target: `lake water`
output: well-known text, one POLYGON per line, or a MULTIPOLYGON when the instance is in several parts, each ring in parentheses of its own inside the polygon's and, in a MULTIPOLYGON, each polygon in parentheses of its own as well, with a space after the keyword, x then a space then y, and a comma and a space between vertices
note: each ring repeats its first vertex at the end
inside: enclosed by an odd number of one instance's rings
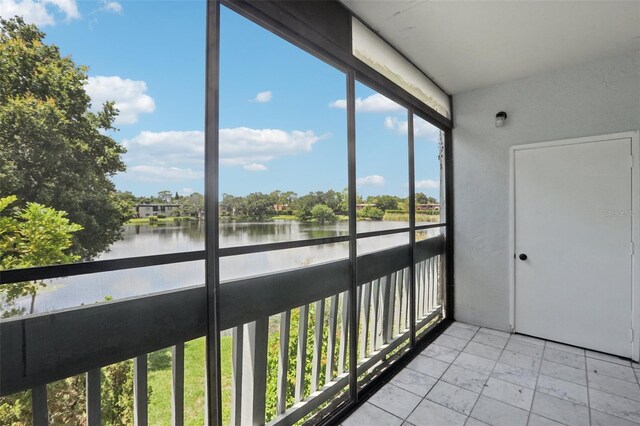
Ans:
MULTIPOLYGON (((203 285, 205 272, 204 261, 190 262, 92 274, 51 280, 47 280, 47 287, 41 290, 36 297, 35 312, 44 312, 95 303, 110 298, 119 299, 196 285, 203 285)), ((204 222, 184 222, 180 224, 153 225, 125 225, 124 238, 112 246, 110 251, 101 255, 99 260, 204 250, 204 222)), ((220 273, 222 283, 242 278, 348 258, 348 242, 220 258, 220 273)), ((307 223, 292 221, 277 220, 268 222, 248 223, 223 223, 220 227, 220 247, 229 247, 348 235, 348 222, 344 221, 329 224, 307 223)), ((409 233, 391 235, 358 240, 358 255, 395 246, 409 243, 409 233)), ((379 221, 358 222, 358 232, 363 232, 406 227, 407 222, 379 221)), ((26 299, 19 304, 29 310, 31 301, 26 299)), ((437 228, 430 233, 438 233, 437 228)))

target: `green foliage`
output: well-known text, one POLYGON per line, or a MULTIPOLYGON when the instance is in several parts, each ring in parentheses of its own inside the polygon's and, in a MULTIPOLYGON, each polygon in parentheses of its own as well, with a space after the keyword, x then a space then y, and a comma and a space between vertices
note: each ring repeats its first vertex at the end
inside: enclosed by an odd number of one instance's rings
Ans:
POLYGON ((173 196, 170 190, 164 190, 159 192, 158 193, 158 198, 164 203, 171 203, 173 200, 173 196))
POLYGON ((331 208, 323 204, 317 204, 312 208, 311 213, 312 218, 321 223, 335 221, 336 219, 334 212, 331 208))
MULTIPOLYGON (((110 365, 102 369, 102 391, 101 406, 103 422, 108 425, 126 425, 133 424, 133 363, 131 360, 110 365)), ((152 387, 148 386, 148 396, 152 395, 152 387)))
POLYGON ((361 219, 378 220, 382 220, 384 213, 382 210, 376 207, 372 207, 368 206, 369 207, 365 207, 357 212, 357 218, 361 219))
MULTIPOLYGON (((266 421, 268 422, 276 417, 278 363, 280 348, 279 333, 271 330, 268 344, 267 369, 266 414, 266 421)), ((291 311, 290 330, 290 338, 288 350, 289 367, 287 371, 287 407, 291 407, 295 401, 295 380, 296 376, 300 314, 300 309, 295 309, 291 311)), ((311 382, 313 357, 314 337, 316 318, 315 305, 310 305, 308 313, 309 317, 307 331, 305 367, 305 387, 304 398, 308 397, 311 392, 310 386, 311 382)), ((325 306, 325 316, 321 319, 324 323, 321 346, 321 366, 319 378, 319 387, 323 386, 326 380, 327 346, 329 329, 326 325, 329 317, 329 306, 325 306)), ((338 332, 336 343, 336 349, 333 355, 338 357, 340 336, 338 332)), ((334 370, 334 376, 337 372, 337 366, 334 370)))
POLYGON ((114 242, 121 238, 121 227, 130 216, 130 211, 118 201, 110 177, 126 169, 120 155, 126 150, 104 132, 112 130, 117 111, 112 103, 105 103, 98 112, 90 112, 91 101, 84 88, 87 81, 87 68, 76 65, 70 57, 61 57, 58 47, 44 43, 45 34, 35 26, 26 24, 21 18, 0 19, 0 141, 0 197, 16 194, 22 203, 31 202, 39 203, 68 213, 69 219, 83 227, 82 231, 74 234, 72 252, 86 260, 105 250, 114 242))
POLYGON ((370 196, 366 198, 366 203, 371 204, 375 204, 377 208, 385 212, 389 210, 398 209, 398 203, 402 201, 399 197, 390 195, 380 195, 376 196, 370 196))
MULTIPOLYGON (((126 361, 102 368, 102 378, 101 382, 102 396, 102 420, 105 425, 121 426, 133 424, 133 361, 126 361)), ((78 375, 47 385, 49 415, 51 424, 57 424, 77 425, 86 424, 86 382, 85 375, 78 375)), ((26 391, 0 398, 0 425, 22 425, 29 424, 32 417, 31 391, 26 391)), ((149 395, 151 395, 151 387, 148 387, 149 395)))
MULTIPOLYGON (((70 263, 78 260, 79 256, 70 253, 72 245, 72 237, 75 232, 82 230, 81 226, 71 222, 66 217, 66 213, 36 203, 28 202, 24 208, 8 209, 10 205, 18 201, 17 196, 11 196, 0 198, 0 270, 5 270, 55 264, 70 263)), ((13 307, 16 299, 26 296, 32 296, 31 313, 33 310, 37 291, 46 284, 42 281, 31 281, 4 285, 0 293, 3 297, 2 316, 6 317, 18 314, 22 311, 13 307)))
POLYGON ((432 197, 428 197, 423 193, 420 192, 415 194, 415 200, 416 204, 434 204, 438 203, 438 200, 432 197))
POLYGON ((204 218, 205 202, 204 196, 201 194, 196 192, 186 196, 182 197, 178 200, 179 208, 179 216, 189 217, 204 218))

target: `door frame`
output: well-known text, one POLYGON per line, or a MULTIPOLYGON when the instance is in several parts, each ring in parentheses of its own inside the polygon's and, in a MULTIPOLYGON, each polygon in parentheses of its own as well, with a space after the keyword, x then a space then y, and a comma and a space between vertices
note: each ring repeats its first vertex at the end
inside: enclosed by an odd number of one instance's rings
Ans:
POLYGON ((632 228, 631 242, 633 249, 631 278, 632 276, 632 318, 630 318, 630 333, 633 333, 633 339, 630 344, 633 361, 640 361, 640 228, 640 131, 632 131, 593 136, 510 146, 509 183, 509 240, 508 244, 509 280, 509 316, 511 333, 516 333, 515 309, 516 293, 515 271, 516 265, 515 241, 516 237, 515 220, 515 151, 603 141, 625 138, 631 138, 632 162, 632 198, 631 202, 632 228))

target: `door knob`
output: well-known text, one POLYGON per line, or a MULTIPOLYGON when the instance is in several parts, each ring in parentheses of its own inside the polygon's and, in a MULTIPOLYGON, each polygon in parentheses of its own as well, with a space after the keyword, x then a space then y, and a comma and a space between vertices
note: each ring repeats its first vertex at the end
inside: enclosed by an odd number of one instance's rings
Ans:
POLYGON ((519 259, 523 261, 527 260, 527 255, 523 253, 522 252, 519 256, 519 259))

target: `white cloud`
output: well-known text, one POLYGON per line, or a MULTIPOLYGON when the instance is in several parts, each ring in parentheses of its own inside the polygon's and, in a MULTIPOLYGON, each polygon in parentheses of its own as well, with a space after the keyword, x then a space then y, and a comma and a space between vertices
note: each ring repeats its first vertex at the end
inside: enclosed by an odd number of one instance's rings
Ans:
MULTIPOLYGON (((384 96, 377 93, 363 99, 361 98, 356 98, 356 111, 361 112, 386 112, 399 111, 403 109, 401 106, 384 96)), ((346 109, 346 99, 340 99, 329 103, 330 108, 335 108, 346 109)))
MULTIPOLYGON (((202 179, 204 167, 204 131, 167 131, 161 132, 143 131, 133 138, 123 140, 122 144, 128 150, 124 158, 132 177, 145 181, 202 179)), ((276 129, 255 129, 241 127, 220 129, 220 161, 222 165, 243 167, 247 171, 267 171, 266 163, 275 159, 311 151, 313 144, 322 139, 312 131, 287 131, 276 129)))
POLYGON ((161 132, 143 131, 131 139, 126 139, 121 142, 129 150, 125 155, 126 164, 148 164, 166 167, 171 166, 191 167, 202 170, 204 161, 204 131, 167 131, 161 132))
MULTIPOLYGON (((416 118, 414 121, 414 133, 415 137, 420 137, 432 139, 437 142, 441 130, 422 119, 416 118)), ((400 120, 394 117, 386 116, 384 122, 384 126, 388 129, 393 130, 401 134, 406 135, 408 132, 408 122, 405 120, 400 120)))
POLYGON ((221 164, 246 166, 250 165, 252 170, 257 170, 257 166, 280 157, 294 155, 304 152, 310 152, 313 145, 321 139, 312 131, 286 131, 278 129, 253 129, 244 127, 220 129, 220 158, 221 164))
POLYGON ((123 8, 122 4, 117 1, 108 1, 104 0, 104 5, 101 9, 101 10, 118 14, 122 13, 123 8))
POLYGON ((385 183, 385 179, 383 176, 379 175, 371 175, 365 177, 357 178, 356 182, 357 186, 383 186, 385 183))
POLYGON ((119 114, 114 124, 132 124, 137 122, 141 113, 152 113, 155 109, 155 103, 153 98, 145 93, 148 87, 144 81, 140 81, 122 78, 118 76, 96 76, 94 77, 89 77, 85 87, 88 95, 92 98, 92 108, 97 111, 105 101, 115 101, 115 107, 119 110, 119 114))
POLYGON ((202 180, 205 174, 201 171, 197 171, 190 168, 169 167, 148 165, 137 165, 128 168, 126 173, 131 175, 135 179, 146 182, 161 182, 172 181, 195 180, 202 180))
POLYGON ((436 189, 440 188, 440 182, 435 180, 429 179, 425 179, 427 180, 419 180, 415 182, 415 188, 418 189, 436 189))
POLYGON ((264 165, 256 163, 250 163, 252 164, 247 164, 243 166, 244 169, 250 171, 265 171, 269 169, 264 165))
POLYGON ((75 0, 0 0, 0 16, 8 18, 17 15, 23 17, 26 22, 35 24, 41 26, 55 25, 58 18, 62 18, 67 21, 80 18, 80 14, 75 0))
POLYGON ((269 102, 272 98, 272 92, 270 91, 265 91, 257 93, 257 94, 253 100, 254 101, 260 103, 265 103, 269 102))
POLYGON ((180 195, 189 195, 195 192, 194 191, 192 188, 186 187, 180 191, 180 195))

